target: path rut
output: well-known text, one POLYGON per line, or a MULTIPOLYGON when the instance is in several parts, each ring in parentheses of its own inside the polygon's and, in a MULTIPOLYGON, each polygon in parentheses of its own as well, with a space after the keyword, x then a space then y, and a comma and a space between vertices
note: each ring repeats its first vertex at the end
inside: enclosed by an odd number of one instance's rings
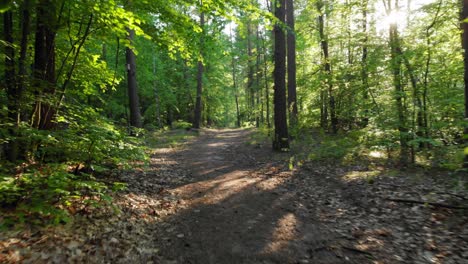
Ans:
POLYGON ((290 182, 295 173, 285 169, 282 160, 285 156, 277 156, 269 150, 269 146, 251 146, 246 144, 250 132, 246 130, 205 130, 203 135, 172 157, 193 175, 193 182, 171 189, 173 193, 183 201, 185 208, 167 220, 178 228, 170 234, 159 234, 163 237, 162 262, 173 263, 333 263, 349 262, 326 250, 330 240, 334 239, 333 234, 320 224, 316 217, 298 207, 296 193, 291 189, 290 182))

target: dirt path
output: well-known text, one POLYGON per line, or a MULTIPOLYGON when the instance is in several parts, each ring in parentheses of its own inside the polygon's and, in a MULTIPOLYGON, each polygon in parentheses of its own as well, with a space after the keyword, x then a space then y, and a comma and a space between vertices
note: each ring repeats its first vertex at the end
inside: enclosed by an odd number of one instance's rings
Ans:
POLYGON ((308 162, 293 170, 288 169, 289 154, 272 153, 270 143, 248 144, 252 132, 245 130, 202 130, 200 135, 181 148, 156 148, 148 167, 136 167, 126 171, 114 171, 109 180, 126 182, 129 189, 114 196, 115 207, 99 207, 93 211, 75 215, 73 223, 63 226, 0 233, 0 263, 130 263, 192 264, 257 263, 267 264, 326 263, 465 263, 468 258, 468 210, 456 210, 424 204, 400 203, 389 199, 428 201, 467 207, 468 192, 462 190, 456 191, 453 187, 454 177, 446 174, 419 170, 403 172, 386 168, 370 168, 370 164, 360 165, 346 165, 336 162, 308 162))
POLYGON ((400 204, 387 199, 392 197, 419 200, 430 199, 444 203, 464 202, 444 194, 451 193, 448 176, 427 174, 418 176, 419 171, 394 174, 370 169, 366 166, 330 164, 323 162, 310 162, 298 169, 288 170, 288 154, 273 153, 269 144, 248 145, 250 131, 245 130, 208 130, 183 150, 169 156, 178 164, 182 165, 191 177, 189 182, 171 188, 170 192, 180 200, 179 210, 164 221, 167 228, 158 231, 160 238, 157 242, 161 247, 158 260, 163 263, 463 263, 468 257, 468 219, 466 211, 456 211, 417 204, 400 204))
POLYGON ((274 157, 268 146, 255 147, 247 145, 249 130, 207 130, 194 142, 187 146, 186 150, 176 153, 173 157, 177 163, 181 164, 192 173, 193 182, 172 189, 171 192, 181 199, 185 208, 167 220, 177 229, 163 235, 161 253, 164 261, 170 263, 342 263, 364 263, 369 260, 350 251, 340 255, 333 254, 326 250, 332 240, 336 241, 338 235, 331 232, 319 221, 319 217, 300 207, 296 191, 291 189, 292 172, 285 169, 283 160, 285 156, 278 155, 274 157))

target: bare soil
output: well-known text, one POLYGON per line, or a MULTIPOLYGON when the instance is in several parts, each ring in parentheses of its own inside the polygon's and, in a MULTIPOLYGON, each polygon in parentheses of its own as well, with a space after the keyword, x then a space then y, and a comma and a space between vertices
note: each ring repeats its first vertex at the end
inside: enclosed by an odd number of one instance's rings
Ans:
POLYGON ((339 165, 327 162, 308 162, 292 170, 288 165, 290 153, 272 153, 270 143, 248 144, 252 130, 202 130, 199 136, 182 147, 155 150, 149 168, 118 172, 112 177, 129 183, 127 192, 114 197, 121 214, 101 210, 86 216, 76 216, 77 220, 69 226, 38 230, 8 232, 0 236, 0 262, 49 263, 165 263, 169 264, 186 263, 432 263, 465 263, 468 258, 468 210, 449 208, 445 206, 462 207, 467 206, 467 192, 453 189, 453 179, 445 174, 416 170, 402 172, 360 165, 339 165))

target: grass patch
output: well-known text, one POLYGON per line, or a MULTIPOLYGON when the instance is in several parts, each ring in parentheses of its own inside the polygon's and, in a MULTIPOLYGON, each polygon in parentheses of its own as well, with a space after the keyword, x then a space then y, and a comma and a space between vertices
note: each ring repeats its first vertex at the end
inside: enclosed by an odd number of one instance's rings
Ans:
POLYGON ((175 148, 180 146, 198 135, 197 131, 188 130, 184 129, 174 129, 176 130, 164 131, 159 131, 148 134, 145 139, 147 146, 151 148, 175 148))

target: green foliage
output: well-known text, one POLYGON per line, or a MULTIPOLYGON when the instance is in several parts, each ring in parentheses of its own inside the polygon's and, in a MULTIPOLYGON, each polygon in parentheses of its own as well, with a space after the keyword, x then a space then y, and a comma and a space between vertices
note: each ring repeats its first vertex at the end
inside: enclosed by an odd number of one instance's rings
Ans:
POLYGON ((180 120, 176 121, 172 123, 172 128, 175 129, 188 129, 192 127, 192 124, 191 123, 180 120))
POLYGON ((111 201, 110 191, 119 191, 125 189, 125 184, 115 182, 111 189, 105 184, 96 180, 93 176, 85 174, 77 175, 68 172, 67 166, 60 164, 49 164, 45 166, 27 168, 27 172, 12 176, 0 176, 0 204, 3 209, 3 218, 0 228, 6 228, 18 224, 55 224, 66 223, 71 220, 71 214, 78 211, 85 212, 105 204, 111 201))
POLYGON ((147 145, 151 148, 164 148, 171 147, 171 148, 179 146, 190 139, 198 135, 198 134, 191 131, 187 131, 186 129, 176 129, 174 130, 164 131, 149 133, 145 136, 145 141, 147 145))
POLYGON ((59 157, 65 158, 67 162, 78 163, 82 163, 89 167, 94 164, 107 164, 113 166, 128 166, 130 161, 141 160, 146 160, 145 152, 138 138, 128 136, 125 131, 120 130, 109 120, 103 117, 95 110, 89 107, 78 107, 68 107, 66 114, 58 118, 58 121, 67 125, 66 129, 53 132, 49 132, 48 138, 52 138, 55 140, 41 141, 41 151, 48 154, 45 158, 50 161, 56 160, 59 157))
POLYGON ((321 138, 320 142, 317 147, 312 149, 308 156, 308 159, 313 160, 341 161, 349 154, 355 155, 360 146, 357 135, 351 134, 347 135, 331 136, 325 136, 321 138))

